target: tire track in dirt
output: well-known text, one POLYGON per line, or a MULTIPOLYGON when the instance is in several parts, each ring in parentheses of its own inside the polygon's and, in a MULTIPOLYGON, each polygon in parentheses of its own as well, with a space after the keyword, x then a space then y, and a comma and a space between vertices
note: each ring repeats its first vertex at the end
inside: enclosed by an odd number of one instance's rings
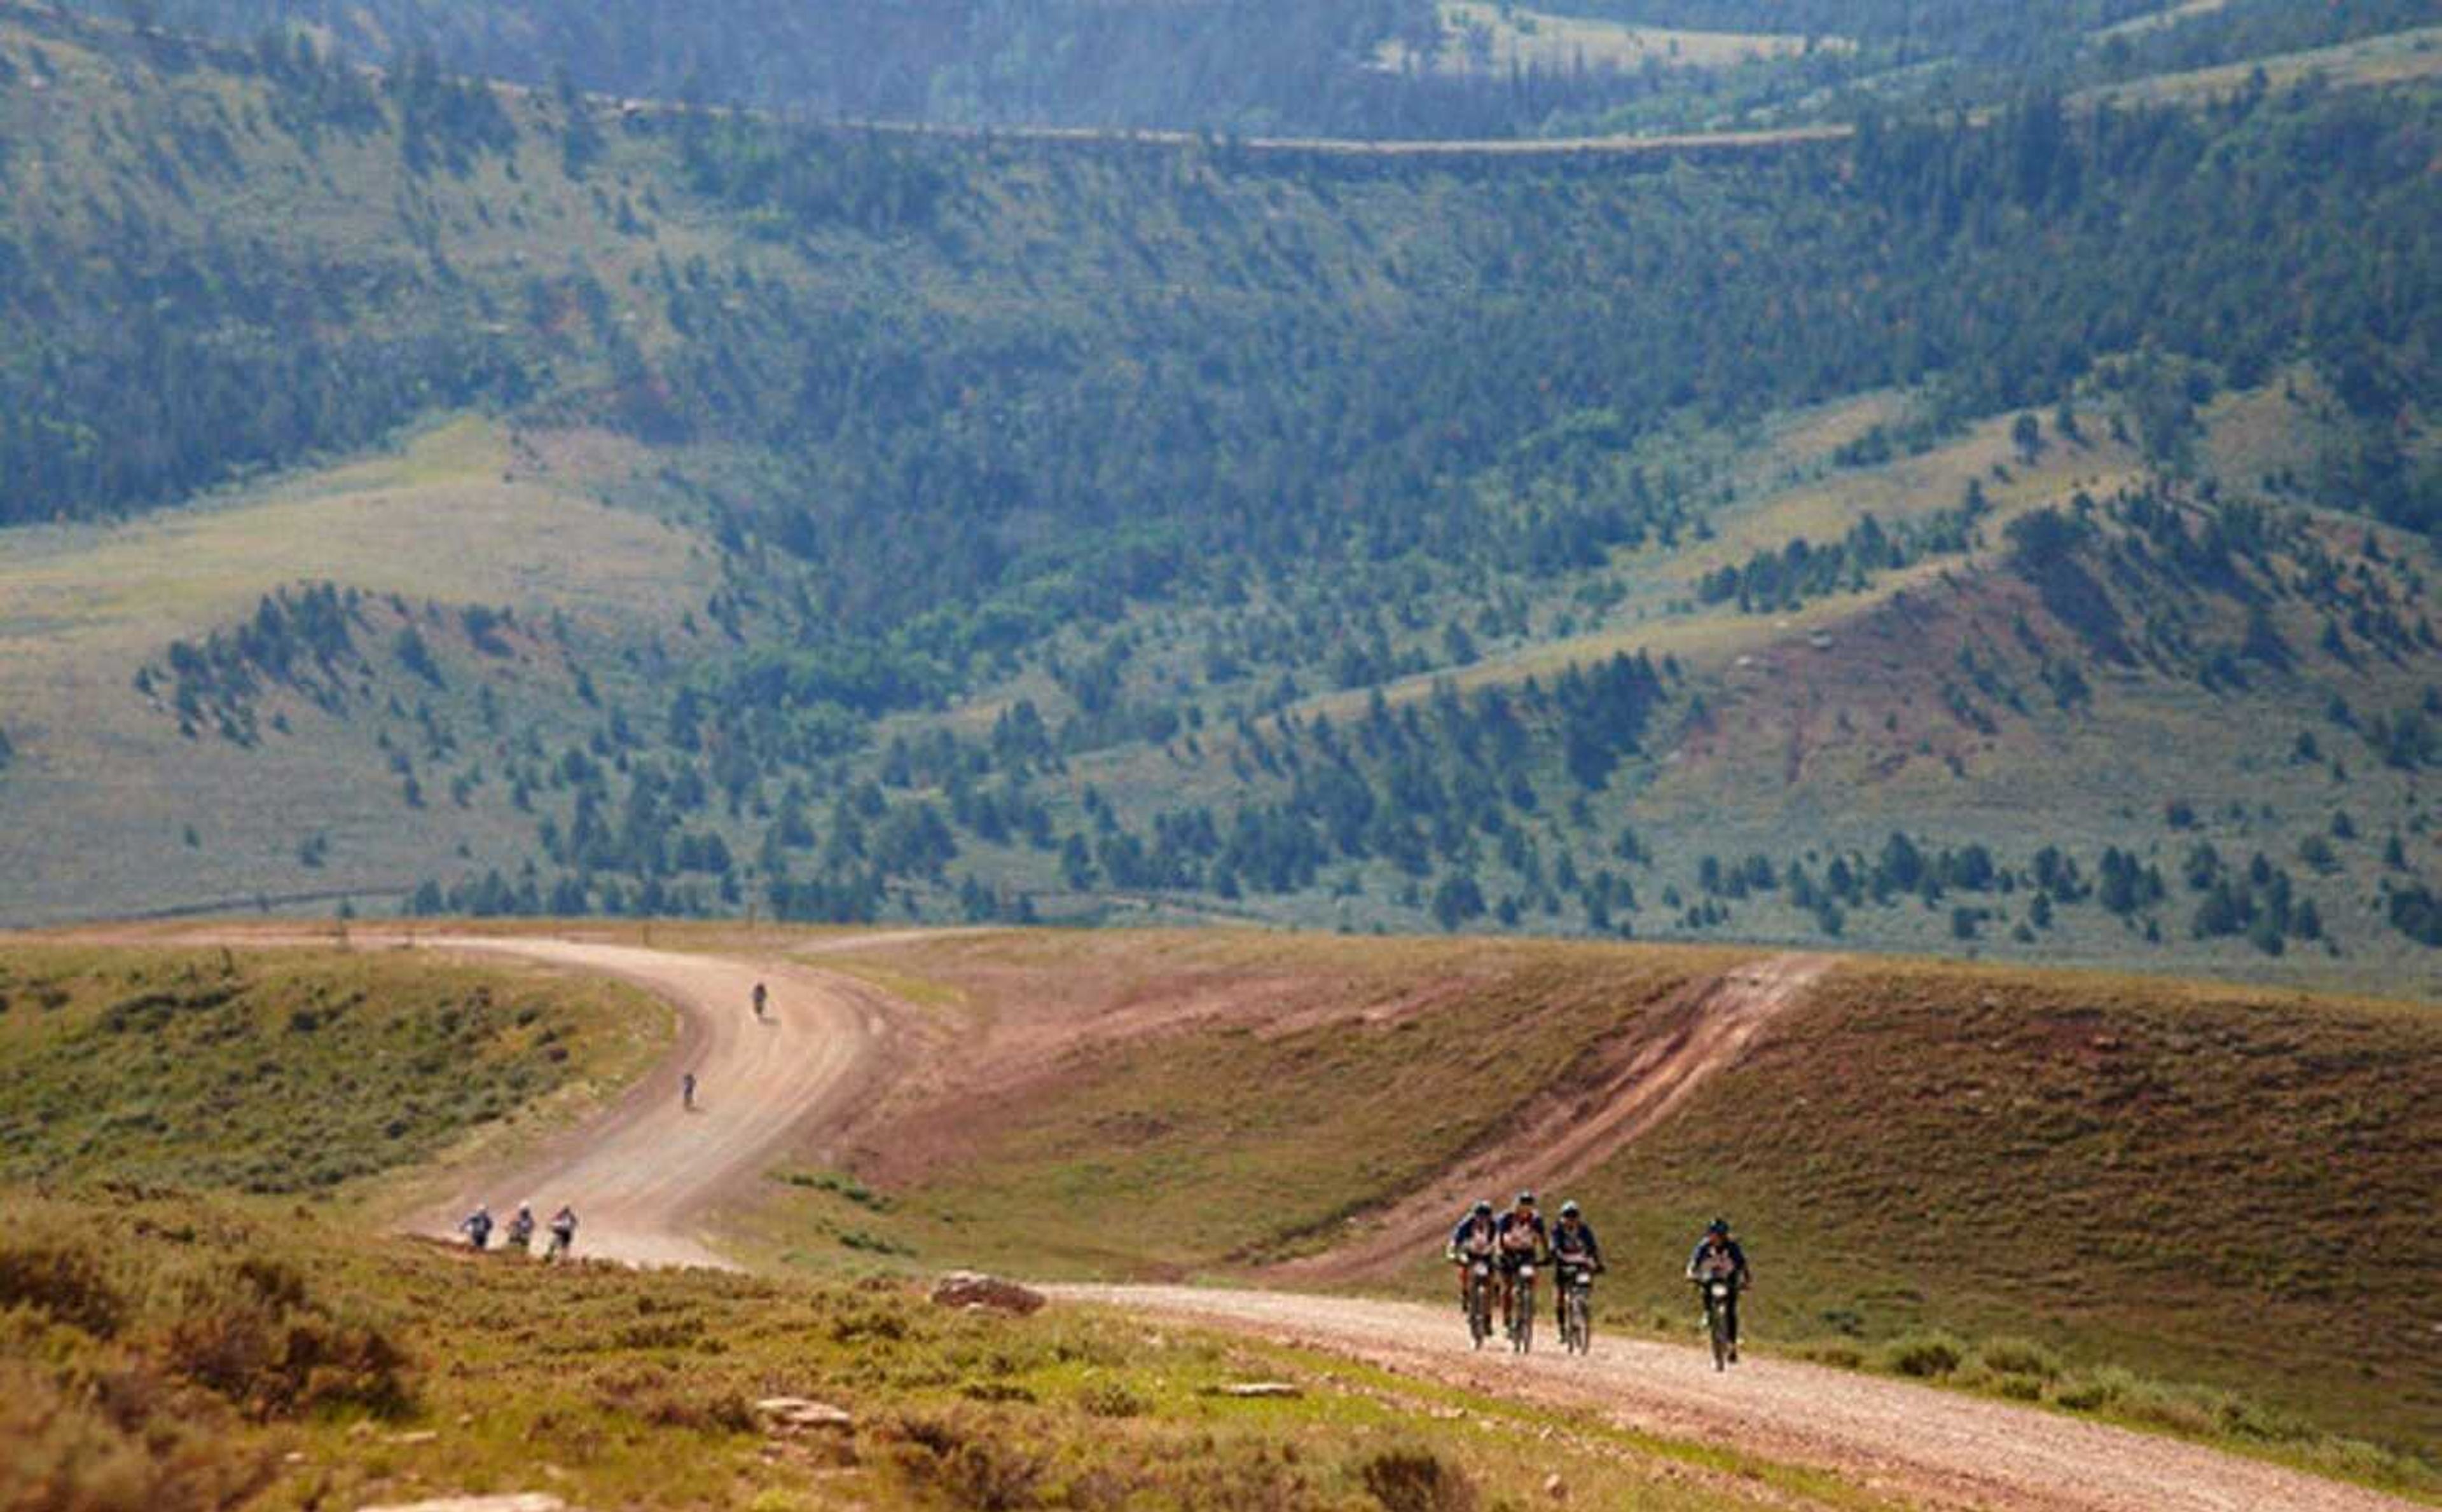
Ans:
POLYGON ((1493 1396, 1586 1410, 1638 1431, 1726 1446, 1774 1462, 1823 1468, 1863 1487, 1930 1508, 2029 1512, 2409 1512, 2416 1503, 2207 1448, 2001 1402, 1794 1361, 1750 1358, 1725 1375, 1715 1374, 1707 1352, 1689 1346, 1597 1336, 1590 1357, 1470 1351, 1455 1310, 1419 1304, 1272 1292, 1148 1286, 1066 1286, 1053 1289, 1063 1299, 1247 1332, 1493 1396))
POLYGON ((1791 954, 1742 966, 1693 985, 1658 1011, 1659 1029, 1629 1041, 1631 1052, 1572 1104, 1556 1105, 1509 1130, 1497 1143, 1471 1152, 1426 1189, 1361 1220, 1364 1238, 1322 1254, 1281 1263, 1268 1273, 1285 1282, 1339 1283, 1398 1269, 1441 1244, 1457 1213, 1475 1196, 1498 1197, 1498 1184, 1524 1179, 1543 1188, 1579 1179, 1668 1118, 1705 1080, 1735 1064, 1760 1031, 1801 999, 1806 990, 1834 964, 1830 956, 1791 954))

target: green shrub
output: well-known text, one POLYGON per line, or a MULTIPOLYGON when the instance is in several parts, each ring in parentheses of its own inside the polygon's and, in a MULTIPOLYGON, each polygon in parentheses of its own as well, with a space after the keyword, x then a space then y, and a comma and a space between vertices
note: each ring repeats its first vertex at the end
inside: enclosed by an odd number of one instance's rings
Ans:
POLYGON ((85 1512, 215 1512, 246 1499, 267 1481, 271 1467, 264 1450, 236 1447, 208 1413, 170 1410, 166 1386, 129 1362, 87 1359, 74 1389, 28 1363, 0 1358, 0 1507, 85 1512))
POLYGON ((2063 1370, 2062 1362, 2053 1352, 2032 1341, 2015 1338, 2001 1338, 1983 1342, 1976 1352, 1976 1364, 1999 1376, 2030 1376, 2046 1381, 2057 1379, 2063 1370))
POLYGON ((115 1336, 120 1324, 126 1305, 107 1281, 99 1258, 90 1251, 45 1236, 0 1233, 0 1311, 24 1305, 101 1339, 115 1336))
POLYGON ((1968 1352, 1962 1341, 1945 1332, 1910 1334, 1889 1341, 1877 1356, 1878 1367, 1890 1373, 1919 1378, 1932 1378, 1949 1375, 1959 1368, 1968 1352))
POLYGON ((1127 1418, 1141 1415, 1147 1409, 1147 1403, 1121 1381, 1101 1380, 1086 1384, 1078 1394, 1078 1404, 1087 1414, 1107 1418, 1127 1418))
POLYGON ((1034 1505, 1048 1466, 1044 1457, 1019 1442, 1002 1426, 960 1415, 937 1416, 910 1414, 900 1418, 884 1431, 895 1446, 894 1462, 915 1485, 967 1512, 1010 1512, 1034 1505))
POLYGON ((250 1257, 210 1265, 175 1277, 170 1284, 170 1313, 154 1345, 169 1372, 210 1390, 257 1421, 298 1416, 331 1408, 352 1405, 386 1416, 405 1409, 404 1357, 381 1330, 361 1320, 343 1317, 312 1294, 301 1273, 282 1262, 250 1257))
POLYGON ((2189 1436, 2201 1437, 2214 1434, 2238 1404, 2225 1394, 2210 1389, 2141 1381, 2123 1393, 2114 1404, 2115 1412, 2130 1420, 2189 1436))
POLYGON ((2135 1375, 2116 1366, 2104 1368, 2077 1373, 2063 1379, 2054 1390, 2052 1399, 2058 1405, 2073 1411, 2093 1412, 2111 1406, 2139 1384, 2135 1375))
POLYGON ((1359 1467, 1359 1478, 1367 1492, 1389 1512, 1471 1512, 1478 1503, 1474 1488, 1462 1470, 1425 1448, 1389 1449, 1369 1457, 1359 1467))

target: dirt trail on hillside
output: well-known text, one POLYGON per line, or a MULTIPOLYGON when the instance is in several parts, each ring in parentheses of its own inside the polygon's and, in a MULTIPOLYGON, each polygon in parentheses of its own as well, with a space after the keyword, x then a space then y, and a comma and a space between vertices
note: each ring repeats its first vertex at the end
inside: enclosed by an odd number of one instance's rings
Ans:
POLYGON ((507 1169, 472 1171, 455 1179, 450 1199, 413 1219, 416 1230, 445 1235, 480 1200, 503 1222, 522 1199, 545 1221, 563 1200, 579 1214, 578 1253, 643 1265, 730 1266, 702 1237, 702 1217, 717 1201, 758 1178, 770 1160, 843 1120, 875 1091, 893 1058, 895 1005, 868 987, 836 975, 780 961, 756 962, 556 938, 425 938, 417 946, 457 954, 503 956, 610 975, 650 992, 680 1011, 682 1035, 674 1051, 596 1120, 558 1137, 507 1169), (757 980, 771 988, 767 1021, 751 1015, 751 991, 757 980), (698 1107, 691 1113, 682 1107, 681 1076, 690 1070, 698 1077, 698 1107))
MULTIPOLYGON (((1604 1337, 1589 1358, 1469 1351, 1451 1308, 1268 1291, 1146 1286, 1053 1287, 1063 1299, 1264 1335, 1494 1396, 1589 1410, 1633 1430, 1723 1445, 1769 1462, 1822 1467, 1872 1493, 1945 1512, 2405 1512, 2415 1503, 2250 1460, 2032 1409, 1791 1361, 1753 1358, 1723 1377, 1696 1347, 1604 1337)), ((790 960, 728 958, 564 939, 440 936, 416 940, 417 948, 600 973, 653 992, 682 1014, 677 1049, 606 1112, 507 1168, 456 1177, 455 1201, 424 1213, 415 1227, 441 1234, 478 1198, 503 1216, 523 1197, 543 1216, 564 1199, 580 1211, 579 1253, 639 1264, 727 1266, 702 1234, 711 1205, 757 1177, 772 1157, 851 1123, 927 1044, 920 1014, 862 983, 790 960), (702 1078, 702 1110, 681 1112, 677 1080, 689 1067, 702 1078), (748 1007, 756 980, 773 986, 772 1021, 757 1024, 748 1007)), ((1795 955, 1745 967, 1693 987, 1604 1089, 1558 1164, 1593 1163, 1663 1117, 1708 1075, 1726 1066, 1832 961, 1795 955)), ((217 934, 230 944, 265 944, 263 931, 217 934)), ((1449 1206, 1437 1198, 1418 1211, 1442 1223, 1449 1206)))
POLYGON ((1285 1281, 1342 1282, 1400 1268, 1441 1244, 1465 1204, 1477 1196, 1505 1201, 1502 1184, 1524 1181, 1551 1188, 1580 1178, 1668 1118, 1705 1080, 1735 1064, 1759 1033, 1789 1008, 1834 963, 1827 955, 1787 955, 1746 965, 1696 984, 1659 1010, 1658 1030, 1630 1043, 1632 1047, 1623 1063, 1606 1069, 1571 1103, 1553 1099, 1547 1113, 1518 1125, 1498 1143, 1472 1152, 1426 1189, 1362 1221, 1364 1239, 1323 1254, 1281 1264, 1270 1272, 1285 1281))
POLYGON ((1796 1362, 1754 1358, 1716 1375, 1707 1353, 1695 1347, 1597 1337, 1592 1355, 1576 1359, 1545 1347, 1528 1357, 1469 1350, 1455 1310, 1412 1303, 1184 1287, 1063 1286, 1059 1297, 1249 1332, 1494 1396, 1588 1410, 1632 1430, 1723 1445, 1769 1461, 1830 1469, 1854 1484, 1927 1507, 1998 1512, 2405 1512, 2415 1503, 2205 1448, 1999 1402, 1796 1362))

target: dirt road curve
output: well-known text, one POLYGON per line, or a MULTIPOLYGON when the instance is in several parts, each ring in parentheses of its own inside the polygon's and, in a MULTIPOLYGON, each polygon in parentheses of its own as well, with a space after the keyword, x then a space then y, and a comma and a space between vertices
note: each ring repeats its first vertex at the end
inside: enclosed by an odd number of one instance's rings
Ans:
POLYGON ((1928 1507, 1996 1509, 2000 1512, 2407 1512, 2415 1503, 2194 1446, 2014 1406, 1801 1363, 1751 1358, 1719 1377, 1700 1348, 1597 1338, 1593 1355, 1578 1360, 1542 1347, 1526 1358, 1469 1352, 1456 1310, 1415 1304, 1198 1287, 1057 1287, 1061 1297, 1253 1332, 1491 1394, 1589 1408, 1635 1429, 1729 1445, 1771 1460, 1823 1467, 1928 1507))
POLYGON ((566 1200, 580 1215, 579 1252, 635 1264, 729 1266, 699 1231, 704 1211, 717 1200, 757 1178, 769 1161, 866 1092, 881 1065, 890 1024, 872 993, 837 976, 778 962, 758 963, 611 945, 535 938, 427 938, 421 945, 459 954, 501 956, 609 975, 656 993, 682 1012, 682 1039, 672 1055, 600 1118, 557 1139, 510 1170, 469 1175, 446 1205, 425 1213, 413 1227, 445 1235, 478 1200, 504 1219, 519 1200, 531 1201, 541 1220, 566 1200), (768 1022, 751 1016, 751 991, 758 979, 772 989, 768 1022), (682 1108, 681 1076, 691 1069, 700 1083, 696 1111, 682 1108))

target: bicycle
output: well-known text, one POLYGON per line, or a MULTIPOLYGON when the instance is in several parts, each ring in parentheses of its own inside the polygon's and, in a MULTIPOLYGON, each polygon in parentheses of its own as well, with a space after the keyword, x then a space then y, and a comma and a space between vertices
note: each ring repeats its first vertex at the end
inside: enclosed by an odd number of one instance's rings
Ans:
POLYGON ((1591 1295, 1595 1269, 1590 1263, 1559 1262, 1558 1282, 1561 1298, 1559 1322, 1564 1349, 1570 1353, 1583 1355, 1591 1351, 1591 1295))
POLYGON ((1508 1335, 1514 1353, 1531 1353, 1535 1317, 1534 1302, 1536 1265, 1530 1258, 1518 1266, 1512 1280, 1512 1305, 1508 1335))

